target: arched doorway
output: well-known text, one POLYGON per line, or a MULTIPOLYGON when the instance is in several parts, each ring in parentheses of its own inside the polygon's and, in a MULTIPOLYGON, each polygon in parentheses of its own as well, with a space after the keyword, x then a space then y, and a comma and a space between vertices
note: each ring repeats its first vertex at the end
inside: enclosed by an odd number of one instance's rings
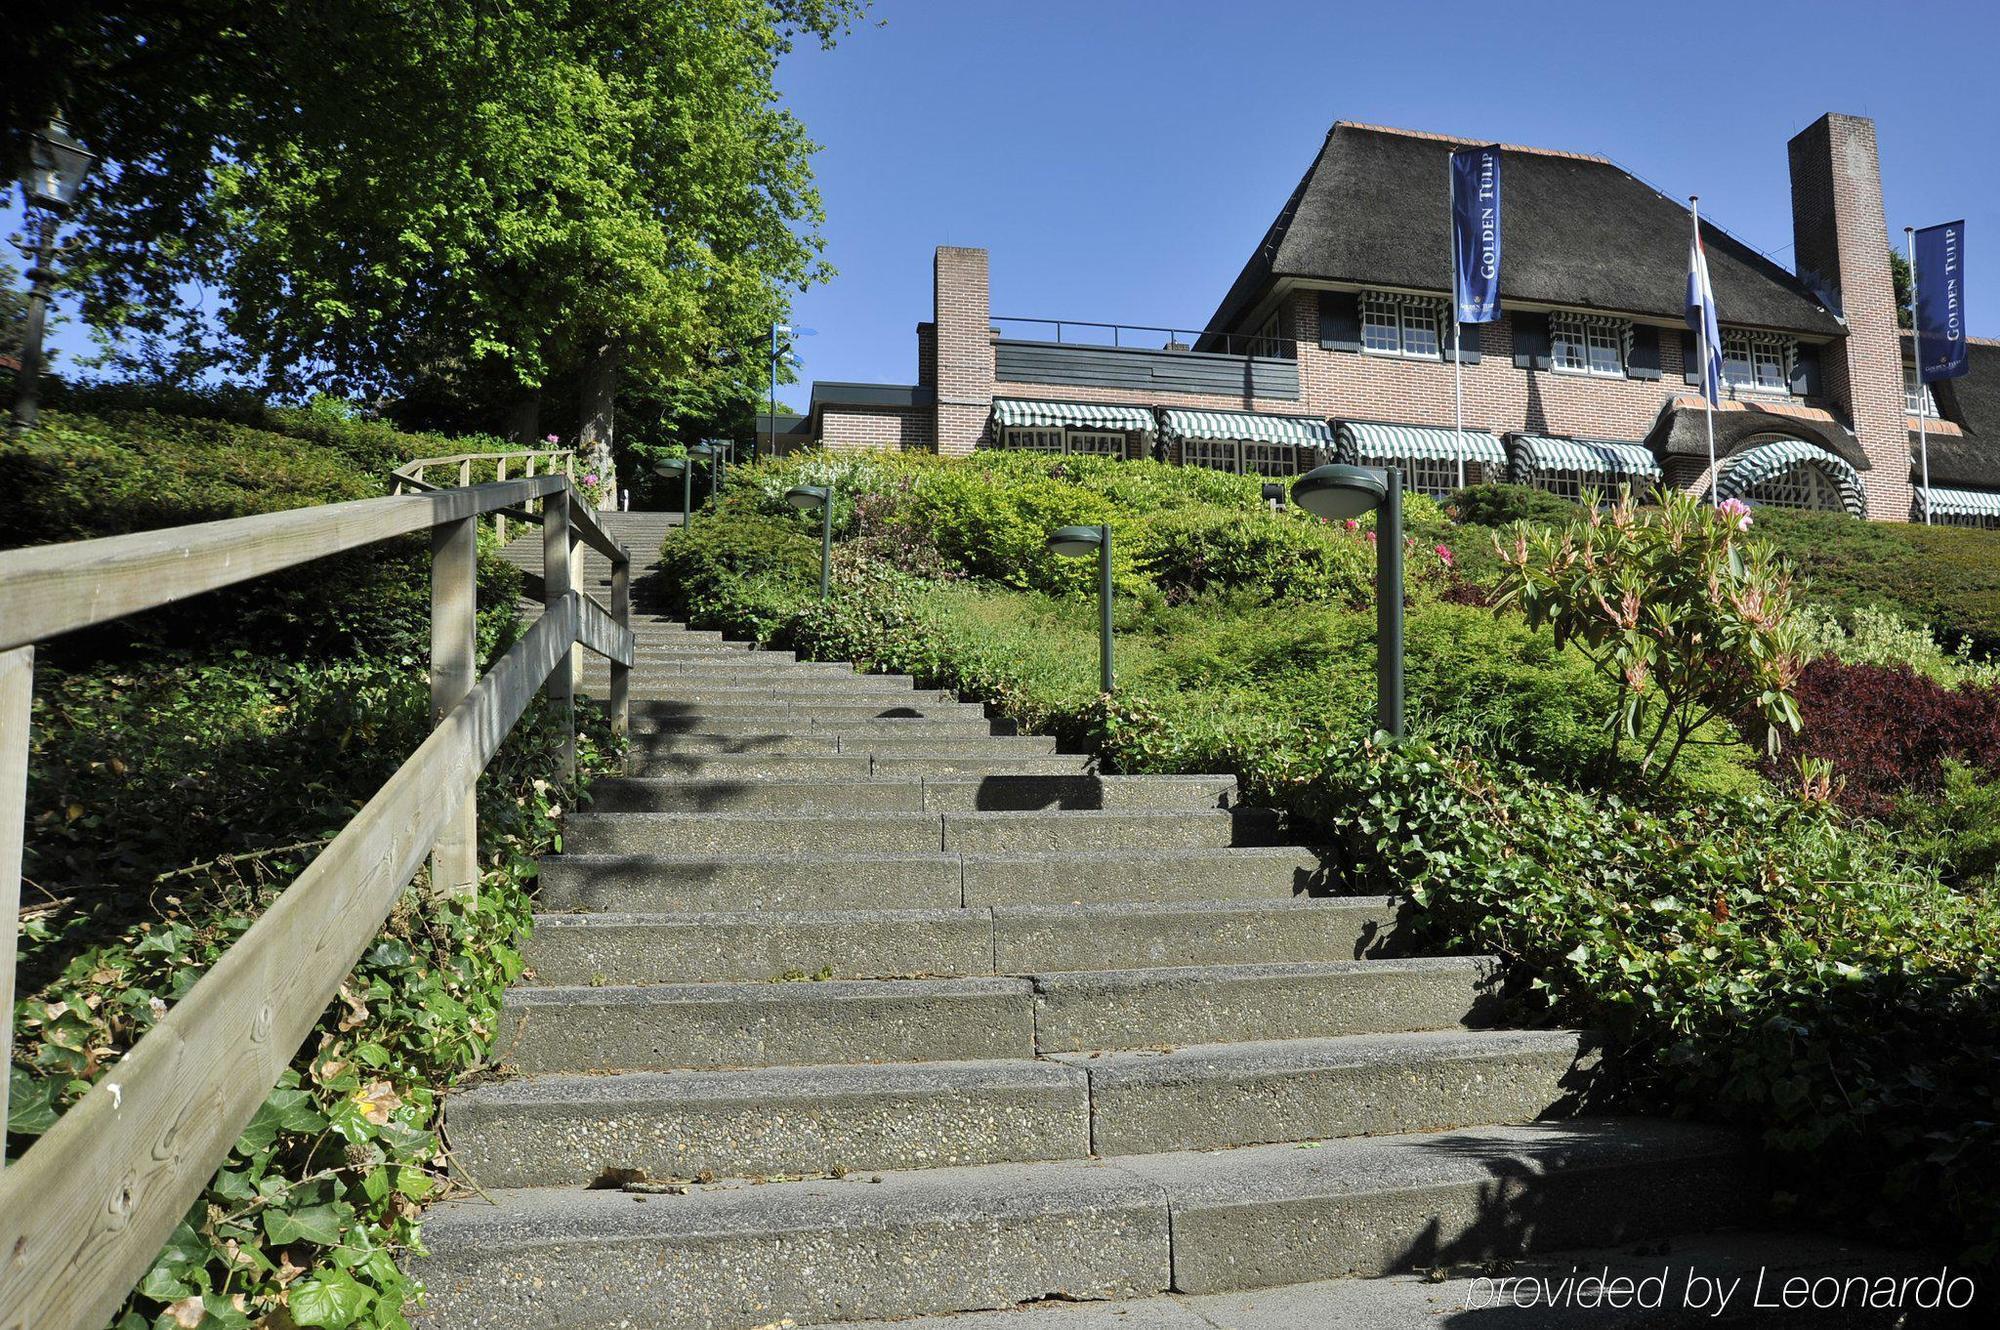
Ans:
POLYGON ((1814 444, 1787 435, 1754 436, 1720 464, 1716 493, 1722 499, 1737 498, 1756 505, 1865 515, 1865 499, 1857 472, 1846 460, 1814 444))

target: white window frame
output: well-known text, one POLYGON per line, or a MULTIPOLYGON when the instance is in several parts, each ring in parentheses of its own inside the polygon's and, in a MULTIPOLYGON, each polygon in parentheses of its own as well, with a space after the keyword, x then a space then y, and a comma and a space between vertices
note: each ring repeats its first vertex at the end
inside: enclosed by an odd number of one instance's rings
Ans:
POLYGON ((1796 358, 1796 343, 1791 339, 1755 334, 1747 330, 1726 329, 1722 331, 1723 349, 1722 380, 1724 387, 1735 393, 1747 393, 1766 396, 1790 396, 1791 371, 1796 358), (1775 381, 1766 383, 1764 373, 1768 367, 1775 381))
POLYGON ((1239 452, 1243 474, 1257 475, 1274 479, 1288 478, 1300 473, 1300 448, 1295 444, 1247 440, 1242 442, 1239 452))
POLYGON ((1802 459, 1747 490, 1744 496, 1751 504, 1814 511, 1845 512, 1846 508, 1838 482, 1821 467, 1802 459))
POLYGON ((1922 415, 1929 420, 1941 420, 1933 385, 1919 382, 1914 361, 1904 360, 1903 365, 1906 416, 1922 415))
POLYGON ((1125 458, 1127 452, 1127 432, 1072 428, 1065 432, 1065 453, 1125 458))
POLYGON ((1064 431, 1060 427, 1040 426, 1010 426, 1002 429, 1001 446, 1006 449, 1060 455, 1065 451, 1064 431))
POLYGON ((1557 313, 1550 316, 1551 368, 1560 373, 1594 377, 1621 378, 1626 377, 1629 325, 1557 313))
POLYGON ((1186 438, 1180 442, 1180 460, 1182 465, 1200 466, 1232 474, 1241 474, 1241 454, 1240 441, 1232 439, 1202 439, 1186 438))
POLYGON ((1363 353, 1409 359, 1441 361, 1443 346, 1442 328, 1444 306, 1421 299, 1407 300, 1363 293, 1360 304, 1363 353), (1420 338, 1429 340, 1428 349, 1413 349, 1413 342, 1420 338))

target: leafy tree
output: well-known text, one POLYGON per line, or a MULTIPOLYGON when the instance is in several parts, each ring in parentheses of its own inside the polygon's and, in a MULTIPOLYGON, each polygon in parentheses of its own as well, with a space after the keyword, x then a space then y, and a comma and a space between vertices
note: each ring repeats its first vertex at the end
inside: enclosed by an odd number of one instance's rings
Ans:
MULTIPOLYGON (((441 0, 329 0, 316 4, 191 0, 183 4, 92 4, 30 17, 27 45, 63 70, 64 104, 72 128, 108 160, 78 209, 85 254, 75 271, 90 322, 130 336, 122 353, 182 374, 216 365, 282 392, 390 396, 423 384, 471 399, 534 431, 533 395, 557 375, 579 374, 585 435, 606 435, 618 385, 665 386, 783 310, 782 291, 824 277, 808 138, 774 93, 775 64, 800 34, 831 44, 866 0, 501 0, 472 7, 441 0)), ((7 144, 16 153, 39 111, 17 87, 5 104, 7 144)))
POLYGON ((1911 307, 1913 296, 1913 277, 1907 257, 1891 249, 1889 255, 1898 326, 1906 330, 1913 326, 1911 307))

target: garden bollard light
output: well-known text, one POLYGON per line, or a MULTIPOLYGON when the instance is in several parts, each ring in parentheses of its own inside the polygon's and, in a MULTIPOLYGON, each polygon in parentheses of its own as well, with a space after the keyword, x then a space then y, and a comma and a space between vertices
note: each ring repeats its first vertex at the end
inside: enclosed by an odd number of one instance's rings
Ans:
POLYGON ((1293 483, 1292 499, 1309 513, 1327 520, 1356 518, 1370 511, 1379 511, 1376 529, 1378 648, 1378 728, 1396 739, 1405 735, 1403 583, 1402 478, 1400 470, 1330 464, 1313 469, 1293 483))
POLYGON ((831 486, 797 486, 786 491, 784 497, 793 508, 803 512, 818 509, 821 515, 822 556, 820 578, 820 599, 824 602, 829 598, 833 511, 831 486))
POLYGON ((1100 637, 1100 672, 1101 692, 1108 695, 1114 691, 1112 598, 1112 537, 1109 525, 1060 527, 1047 538, 1047 547, 1057 554, 1069 557, 1086 557, 1095 551, 1099 561, 1100 637))

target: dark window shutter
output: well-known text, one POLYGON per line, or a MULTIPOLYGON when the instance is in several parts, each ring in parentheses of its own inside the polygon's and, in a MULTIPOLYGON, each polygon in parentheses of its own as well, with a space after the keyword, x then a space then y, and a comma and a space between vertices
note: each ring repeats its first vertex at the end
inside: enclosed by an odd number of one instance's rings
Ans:
MULTIPOLYGON (((1481 324, 1459 324, 1457 328, 1459 345, 1458 360, 1464 364, 1478 364, 1481 359, 1481 324)), ((1450 334, 1451 330, 1447 329, 1441 350, 1442 358, 1448 363, 1453 360, 1453 348, 1450 334)))
POLYGON ((1701 386, 1704 380, 1698 353, 1697 341, 1692 331, 1683 329, 1680 333, 1680 339, 1684 371, 1684 382, 1690 385, 1701 386))
POLYGON ((1512 314, 1514 364, 1518 368, 1549 369, 1551 362, 1549 318, 1546 313, 1517 312, 1512 314))
POLYGON ((1359 351, 1361 347, 1361 333, 1357 294, 1350 292, 1320 292, 1319 297, 1319 336, 1321 350, 1359 351))
POLYGON ((1822 396, 1820 347, 1800 344, 1794 359, 1789 387, 1793 396, 1816 397, 1822 396))
POLYGON ((1657 327, 1645 325, 1634 325, 1627 360, 1627 374, 1631 379, 1656 381, 1662 378, 1659 331, 1657 327))

